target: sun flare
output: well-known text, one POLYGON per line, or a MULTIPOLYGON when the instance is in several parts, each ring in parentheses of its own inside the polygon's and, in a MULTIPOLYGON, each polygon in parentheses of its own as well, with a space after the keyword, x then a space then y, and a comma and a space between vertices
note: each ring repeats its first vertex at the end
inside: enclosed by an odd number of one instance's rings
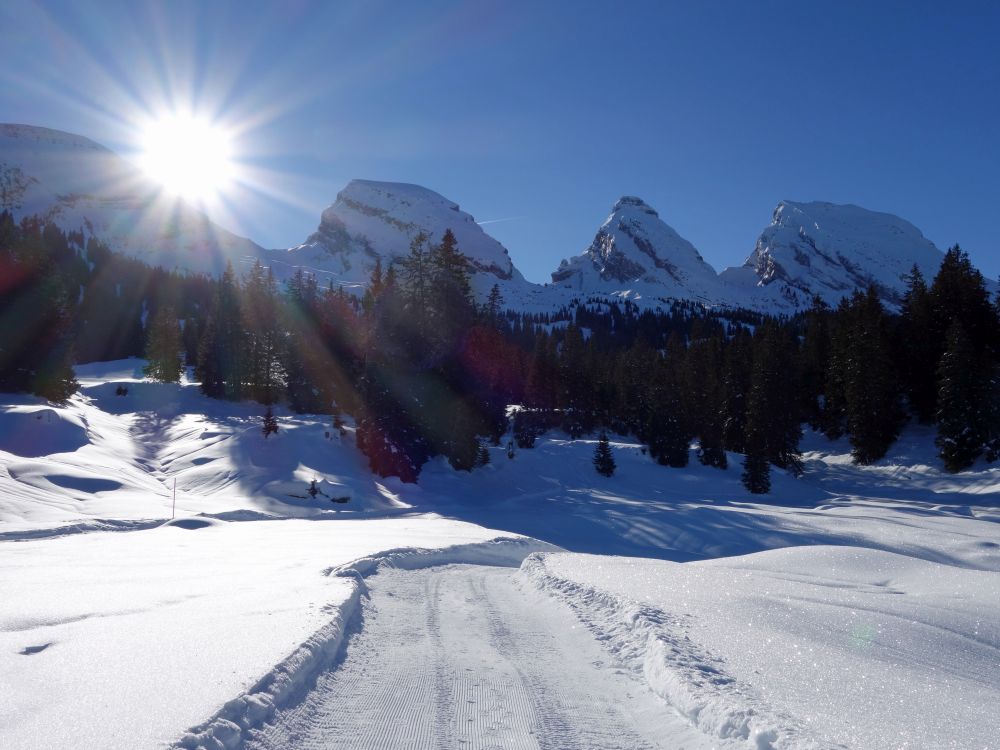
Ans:
POLYGON ((207 121, 188 116, 172 116, 156 120, 146 127, 142 139, 141 165, 148 175, 171 193, 190 201, 201 202, 218 197, 234 179, 231 138, 224 129, 207 121))

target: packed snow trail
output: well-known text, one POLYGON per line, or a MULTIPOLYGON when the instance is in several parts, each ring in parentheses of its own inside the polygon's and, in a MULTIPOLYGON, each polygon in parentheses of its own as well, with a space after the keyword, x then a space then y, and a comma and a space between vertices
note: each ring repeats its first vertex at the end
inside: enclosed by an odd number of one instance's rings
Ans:
POLYGON ((364 748, 371 750, 406 748, 501 748, 515 750, 534 748, 709 748, 710 742, 631 676, 611 665, 609 656, 567 608, 537 592, 521 588, 508 568, 467 565, 451 565, 416 571, 384 570, 371 580, 371 596, 363 607, 361 624, 349 641, 340 664, 322 675, 301 703, 277 714, 274 722, 253 733, 248 747, 258 750, 364 748))

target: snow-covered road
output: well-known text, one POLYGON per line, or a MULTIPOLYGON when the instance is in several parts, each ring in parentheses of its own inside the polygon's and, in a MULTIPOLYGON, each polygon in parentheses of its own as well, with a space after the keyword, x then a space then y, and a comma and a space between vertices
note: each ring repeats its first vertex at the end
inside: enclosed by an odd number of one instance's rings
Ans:
POLYGON ((384 570, 370 580, 371 596, 363 606, 361 627, 351 636, 339 666, 321 675, 315 687, 300 704, 278 713, 275 722, 256 732, 248 746, 254 750, 352 748, 703 748, 710 742, 633 677, 612 665, 609 656, 566 607, 516 581, 512 568, 452 564, 418 571, 384 570))

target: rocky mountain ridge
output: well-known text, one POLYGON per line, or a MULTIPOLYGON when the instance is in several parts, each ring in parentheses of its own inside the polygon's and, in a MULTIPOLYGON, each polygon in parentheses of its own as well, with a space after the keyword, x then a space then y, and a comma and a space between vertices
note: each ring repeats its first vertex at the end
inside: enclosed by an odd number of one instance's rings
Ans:
POLYGON ((934 277, 943 255, 914 225, 896 216, 855 206, 818 202, 780 202, 743 265, 717 273, 692 244, 664 221, 655 209, 636 196, 622 196, 582 253, 561 262, 547 285, 531 284, 516 268, 507 250, 454 201, 419 185, 353 179, 322 214, 317 228, 304 242, 286 250, 266 250, 217 226, 196 208, 166 196, 135 167, 111 151, 81 136, 30 126, 0 124, 0 203, 18 216, 41 214, 63 227, 99 237, 118 251, 167 268, 217 274, 231 261, 238 272, 257 259, 271 265, 279 279, 301 268, 360 294, 378 259, 384 268, 406 256, 413 241, 421 236, 433 244, 450 228, 469 260, 473 290, 481 299, 497 284, 509 306, 533 311, 557 308, 573 300, 592 297, 627 298, 651 307, 676 298, 712 306, 744 307, 763 311, 790 312, 808 306, 816 295, 830 303, 874 283, 887 306, 896 307, 905 288, 905 276, 916 264, 928 279, 934 277))

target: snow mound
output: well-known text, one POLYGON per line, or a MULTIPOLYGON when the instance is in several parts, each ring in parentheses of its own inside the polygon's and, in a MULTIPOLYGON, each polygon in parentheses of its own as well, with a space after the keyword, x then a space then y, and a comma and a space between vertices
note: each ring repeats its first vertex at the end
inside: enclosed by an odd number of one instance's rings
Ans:
POLYGON ((24 458, 34 458, 54 454, 75 452, 89 442, 86 423, 80 415, 68 413, 61 409, 44 406, 28 405, 0 406, 0 450, 24 458))

